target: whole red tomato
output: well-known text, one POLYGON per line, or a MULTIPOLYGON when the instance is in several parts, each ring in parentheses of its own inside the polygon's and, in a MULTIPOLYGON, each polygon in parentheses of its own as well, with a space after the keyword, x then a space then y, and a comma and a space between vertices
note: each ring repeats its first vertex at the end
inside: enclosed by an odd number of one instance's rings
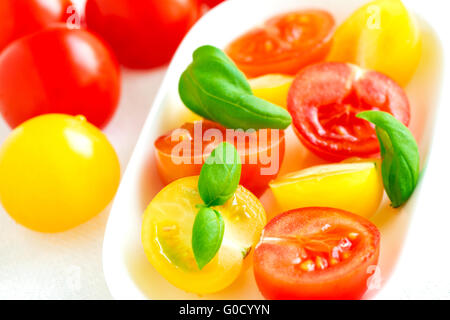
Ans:
POLYGON ((0 51, 4 49, 12 41, 26 35, 42 29, 52 24, 60 22, 65 22, 69 16, 69 8, 72 4, 70 0, 0 0, 0 51))
POLYGON ((131 68, 149 68, 162 65, 169 62, 180 42, 199 16, 200 12, 198 0, 186 0, 182 1, 176 0, 88 0, 86 4, 86 20, 88 27, 103 37, 111 45, 122 64, 131 68))
POLYGON ((108 122, 116 110, 120 92, 120 70, 117 62, 108 48, 93 34, 84 30, 70 30, 63 27, 53 27, 33 34, 15 41, 6 48, 0 55, 0 111, 7 122, 11 127, 16 127, 25 121, 38 115, 49 113, 63 113, 73 115, 83 115, 93 124, 99 127, 104 127, 108 122))
POLYGON ((204 3, 210 7, 211 8, 212 8, 225 1, 223 0, 202 0, 202 3, 204 3))

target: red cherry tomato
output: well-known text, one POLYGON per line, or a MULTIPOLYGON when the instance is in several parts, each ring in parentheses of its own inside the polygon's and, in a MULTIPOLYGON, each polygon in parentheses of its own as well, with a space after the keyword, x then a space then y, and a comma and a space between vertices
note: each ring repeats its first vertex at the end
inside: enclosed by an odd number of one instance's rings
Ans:
POLYGON ((72 5, 70 0, 0 0, 0 51, 4 49, 11 42, 21 37, 43 29, 53 24, 60 22, 65 22, 69 17, 68 9, 72 5))
POLYGON ((201 2, 207 5, 211 8, 212 8, 225 1, 223 0, 201 0, 201 2))
POLYGON ((88 0, 86 6, 86 21, 89 28, 102 36, 113 48, 120 62, 124 65, 131 68, 149 68, 162 65, 169 62, 179 44, 187 32, 199 17, 200 11, 198 0, 186 0, 182 1, 176 0, 88 0))
POLYGON ((358 113, 367 110, 380 110, 390 113, 407 126, 410 120, 410 108, 408 99, 403 89, 391 79, 381 73, 364 70, 356 66, 344 63, 331 63, 322 63, 307 67, 298 74, 291 87, 288 96, 288 110, 293 118, 293 125, 298 136, 305 146, 321 157, 328 160, 340 160, 352 157, 369 157, 379 152, 379 145, 374 128, 369 122, 355 117, 358 113))
POLYGON ((319 10, 307 10, 305 11, 293 12, 275 17, 269 20, 261 27, 253 29, 230 44, 226 50, 228 54, 242 71, 250 78, 272 73, 290 74, 294 75, 303 67, 309 64, 323 60, 329 52, 335 23, 333 18, 328 12, 319 10))
POLYGON ((49 113, 63 113, 71 115, 84 115, 89 122, 99 127, 104 127, 108 122, 116 110, 120 92, 120 69, 114 57, 105 45, 95 35, 83 30, 69 30, 63 27, 58 27, 45 30, 17 40, 4 50, 0 56, 0 111, 9 125, 14 128, 25 121, 38 115, 49 113))
POLYGON ((220 142, 226 141, 235 145, 241 157, 242 171, 240 183, 257 196, 261 196, 267 188, 269 182, 277 176, 285 153, 285 141, 284 130, 262 130, 251 133, 226 129, 218 124, 207 120, 184 124, 181 128, 174 130, 158 138, 155 143, 157 164, 158 170, 163 182, 167 184, 180 178, 199 174, 205 159, 220 142))
POLYGON ((338 209, 326 208, 304 208, 291 211, 278 216, 268 223, 263 232, 263 236, 254 253, 254 272, 257 284, 262 294, 268 299, 311 299, 360 299, 367 290, 367 281, 371 274, 368 269, 377 265, 379 256, 380 234, 376 226, 364 218, 338 209))

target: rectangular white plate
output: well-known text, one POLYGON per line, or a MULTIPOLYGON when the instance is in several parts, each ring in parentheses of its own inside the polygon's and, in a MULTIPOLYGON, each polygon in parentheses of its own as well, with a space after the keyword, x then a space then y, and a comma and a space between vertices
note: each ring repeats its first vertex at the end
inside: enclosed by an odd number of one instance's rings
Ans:
MULTIPOLYGON (((146 258, 141 243, 140 235, 142 214, 151 199, 162 187, 156 169, 153 143, 158 136, 180 125, 193 117, 182 104, 177 93, 178 80, 181 73, 191 61, 193 51, 201 45, 208 44, 223 48, 237 36, 275 14, 297 9, 310 8, 322 8, 331 12, 339 24, 353 11, 367 1, 361 0, 249 0, 245 1, 229 0, 205 15, 191 30, 179 48, 169 68, 141 134, 123 179, 111 211, 104 240, 103 257, 104 270, 109 289, 115 299, 262 299, 253 280, 252 270, 248 270, 230 287, 219 293, 202 297, 184 292, 172 286, 156 272, 146 258)), ((412 274, 413 270, 421 271, 429 265, 434 251, 423 251, 418 255, 415 249, 419 245, 428 249, 433 244, 426 245, 423 239, 425 231, 431 240, 433 230, 421 230, 421 226, 430 226, 425 222, 440 218, 443 225, 450 220, 424 209, 430 207, 428 201, 433 201, 435 209, 438 202, 430 199, 440 192, 435 188, 435 193, 425 192, 434 186, 426 174, 411 200, 400 210, 391 209, 386 198, 374 219, 382 234, 382 243, 380 261, 380 273, 374 276, 381 276, 382 289, 369 291, 366 298, 398 298, 407 297, 401 284, 410 280, 405 274, 412 274)), ((443 77, 444 28, 448 25, 438 7, 418 1, 405 1, 406 5, 419 15, 424 34, 424 51, 422 60, 416 75, 406 89, 412 105, 412 119, 411 128, 419 142, 423 167, 432 161, 428 162, 433 139, 438 107, 449 101, 446 96, 441 96, 443 77)), ((266 204, 270 204, 270 191, 261 200, 266 204)), ((288 149, 286 157, 289 158, 289 149, 302 147, 294 142, 288 149)), ((413 275, 418 285, 412 288, 421 288, 418 275, 413 275)), ((449 261, 447 257, 438 267, 444 267, 449 261)), ((282 171, 291 170, 290 165, 283 165, 282 171)))

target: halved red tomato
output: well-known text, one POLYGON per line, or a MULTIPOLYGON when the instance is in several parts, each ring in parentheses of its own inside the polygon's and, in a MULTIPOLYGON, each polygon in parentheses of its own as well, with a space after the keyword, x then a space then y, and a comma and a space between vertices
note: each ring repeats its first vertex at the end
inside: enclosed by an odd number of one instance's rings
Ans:
POLYGON ((370 157, 379 152, 379 145, 373 125, 366 121, 355 117, 359 112, 370 110, 378 110, 390 113, 405 125, 409 125, 410 117, 410 105, 405 92, 398 84, 388 77, 378 72, 365 70, 351 64, 343 63, 328 62, 314 65, 304 68, 296 77, 290 89, 288 96, 288 109, 293 119, 293 125, 298 136, 305 146, 313 152, 324 159, 337 161, 352 157, 370 157))
POLYGON ((367 290, 367 282, 371 274, 370 270, 378 264, 380 240, 380 234, 376 226, 366 219, 351 213, 337 209, 316 207, 297 209, 278 216, 269 222, 265 228, 260 242, 255 249, 254 258, 254 272, 257 284, 262 294, 268 299, 309 299, 360 299, 367 290))
POLYGON ((171 131, 157 139, 155 143, 157 167, 162 180, 166 184, 183 177, 198 175, 205 160, 216 146, 221 142, 226 141, 235 145, 241 157, 242 171, 240 183, 258 197, 267 189, 269 182, 277 176, 285 153, 285 138, 284 131, 271 129, 248 132, 237 130, 227 129, 214 122, 204 120, 185 124, 179 128, 171 131))
POLYGON ((335 23, 334 19, 328 12, 320 10, 305 10, 281 15, 272 18, 263 25, 250 31, 237 39, 227 47, 226 52, 242 71, 249 77, 257 77, 265 74, 276 73, 295 75, 301 68, 309 64, 323 60, 329 52, 335 23))

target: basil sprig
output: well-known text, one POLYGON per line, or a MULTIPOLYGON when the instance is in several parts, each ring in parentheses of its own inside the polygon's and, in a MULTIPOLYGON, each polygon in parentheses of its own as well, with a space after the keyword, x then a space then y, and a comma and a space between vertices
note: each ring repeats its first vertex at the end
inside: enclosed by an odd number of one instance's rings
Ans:
POLYGON ((230 129, 261 129, 265 128, 284 129, 288 127, 292 121, 290 114, 284 109, 267 101, 254 96, 246 77, 226 55, 222 50, 212 46, 201 46, 193 53, 193 61, 181 76, 179 83, 179 93, 182 101, 190 110, 204 118, 217 122, 230 129))
POLYGON ((194 223, 192 237, 192 247, 197 264, 200 270, 213 259, 220 248, 223 238, 225 226, 220 212, 211 208, 203 207, 198 212, 194 223))
POLYGON ((380 146, 382 161, 382 174, 384 186, 394 208, 401 206, 409 199, 417 185, 419 179, 420 167, 420 158, 417 144, 409 129, 389 113, 378 111, 365 111, 357 115, 357 117, 364 119, 376 125, 376 131, 380 146))
POLYGON ((202 168, 199 179, 198 186, 199 192, 202 199, 207 206, 216 206, 223 205, 234 193, 238 187, 241 174, 241 166, 240 157, 234 146, 228 143, 222 143, 212 151, 211 155, 206 160, 202 168))
POLYGON ((210 207, 224 205, 233 195, 238 187, 241 173, 241 164, 239 155, 234 146, 228 143, 220 143, 213 151, 204 164, 201 171, 198 183, 198 187, 200 196, 204 202, 204 205, 199 205, 200 208, 195 219, 192 232, 192 247, 195 259, 200 270, 214 258, 220 248, 222 242, 225 227, 223 219, 219 211, 210 207))

